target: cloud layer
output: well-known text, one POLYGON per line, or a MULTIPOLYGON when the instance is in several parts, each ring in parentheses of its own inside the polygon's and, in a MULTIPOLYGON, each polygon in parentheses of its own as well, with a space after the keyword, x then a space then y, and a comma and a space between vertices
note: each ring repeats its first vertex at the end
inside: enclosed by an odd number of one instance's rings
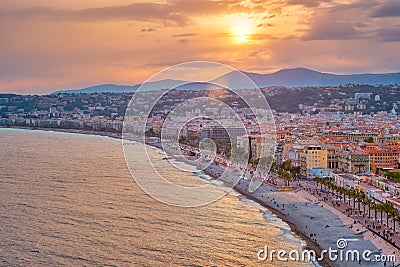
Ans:
POLYGON ((345 73, 400 71, 400 2, 388 0, 350 0, 345 2, 337 0, 205 0, 156 0, 152 1, 132 0, 98 0, 95 6, 90 1, 67 1, 34 0, 30 1, 9 1, 0 7, 0 37, 0 92, 42 93, 100 83, 138 84, 163 68, 179 62, 197 60, 218 61, 240 69, 263 72, 270 72, 277 69, 302 66, 328 72, 345 73))

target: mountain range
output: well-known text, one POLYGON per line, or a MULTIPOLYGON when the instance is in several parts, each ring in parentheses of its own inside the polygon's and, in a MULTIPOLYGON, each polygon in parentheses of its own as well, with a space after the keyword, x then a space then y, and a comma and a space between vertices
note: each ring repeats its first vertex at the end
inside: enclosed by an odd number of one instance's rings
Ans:
MULTIPOLYGON (((320 86, 335 86, 347 84, 366 84, 370 85, 385 84, 400 84, 400 73, 370 74, 358 74, 340 75, 328 73, 324 73, 304 68, 295 68, 293 69, 285 69, 269 74, 265 74, 242 72, 255 82, 258 87, 276 86, 293 87, 320 86)), ((132 85, 128 85, 103 84, 80 89, 57 91, 53 93, 73 93, 118 92, 135 92, 142 84, 132 85)), ((243 77, 239 77, 236 72, 230 72, 209 82, 217 84, 223 84, 231 89, 251 89, 248 82, 244 82, 243 77)), ((145 83, 141 89, 145 90, 168 89, 173 88, 187 82, 180 80, 167 79, 159 81, 145 83)), ((176 89, 185 90, 189 89, 194 90, 202 90, 209 89, 210 85, 206 83, 198 82, 180 86, 176 89)))

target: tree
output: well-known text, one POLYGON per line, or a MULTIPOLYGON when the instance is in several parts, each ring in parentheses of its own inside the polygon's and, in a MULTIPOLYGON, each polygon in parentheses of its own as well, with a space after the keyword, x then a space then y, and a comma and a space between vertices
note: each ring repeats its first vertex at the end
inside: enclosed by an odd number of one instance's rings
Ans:
POLYGON ((362 198, 362 193, 358 191, 356 191, 356 195, 355 196, 357 200, 358 207, 358 211, 360 211, 361 207, 360 209, 360 205, 362 201, 363 196, 362 198))
POLYGON ((231 144, 227 144, 225 148, 225 155, 229 158, 231 157, 232 153, 232 148, 231 144))
POLYGON ((368 205, 368 218, 372 217, 371 216, 371 205, 373 205, 373 201, 367 197, 365 199, 365 204, 368 205))
MULTIPOLYGON (((354 201, 354 192, 351 188, 348 193, 349 199, 349 203, 347 204, 351 205, 352 198, 354 201)), ((354 206, 353 204, 354 209, 355 207, 355 205, 353 201, 354 206)))
POLYGON ((378 204, 374 202, 373 201, 370 205, 370 206, 374 211, 374 219, 376 222, 377 218, 377 213, 379 209, 379 204, 378 204))
POLYGON ((286 180, 286 186, 289 186, 290 184, 291 179, 292 181, 291 175, 286 171, 282 169, 281 168, 278 172, 279 175, 285 180, 286 180))
POLYGON ((314 177, 314 180, 317 184, 317 188, 319 183, 320 186, 320 188, 321 192, 322 190, 323 179, 319 177, 316 177, 315 179, 314 177))
POLYGON ((368 206, 370 201, 368 198, 363 191, 361 194, 361 201, 363 205, 363 214, 365 214, 365 210, 367 204, 368 206))
POLYGON ((292 166, 291 160, 288 160, 281 163, 281 168, 286 171, 290 171, 290 170, 292 166))
POLYGON ((393 221, 393 227, 395 233, 396 231, 396 222, 400 222, 400 214, 397 212, 396 211, 393 215, 392 219, 393 221))
MULTIPOLYGON (((385 203, 381 205, 382 207, 382 212, 385 212, 386 214, 386 224, 388 227, 389 222, 389 218, 394 211, 395 213, 393 206, 389 203, 385 203)), ((382 224, 382 220, 381 218, 381 222, 382 224)))
POLYGON ((293 166, 290 168, 290 172, 295 179, 297 179, 299 177, 301 169, 300 166, 293 166))
POLYGON ((274 161, 273 163, 272 161, 271 170, 272 172, 277 173, 279 169, 279 165, 274 161))
POLYGON ((344 196, 345 192, 345 189, 341 187, 337 186, 337 192, 340 196, 340 200, 341 199, 343 198, 345 202, 345 194, 344 196))
POLYGON ((388 172, 384 173, 384 177, 388 178, 389 179, 399 183, 400 181, 400 171, 396 172, 388 172))
POLYGON ((249 161, 249 163, 253 165, 253 167, 256 167, 258 164, 260 159, 259 158, 255 159, 256 158, 251 158, 249 161))
POLYGON ((349 190, 345 188, 341 188, 343 189, 344 203, 346 203, 346 195, 349 195, 349 190))
POLYGON ((384 208, 383 204, 378 204, 378 211, 380 211, 380 220, 381 218, 380 222, 382 225, 383 221, 383 216, 384 208))
POLYGON ((367 137, 365 140, 364 138, 364 142, 369 143, 373 143, 374 141, 373 137, 371 136, 367 137))

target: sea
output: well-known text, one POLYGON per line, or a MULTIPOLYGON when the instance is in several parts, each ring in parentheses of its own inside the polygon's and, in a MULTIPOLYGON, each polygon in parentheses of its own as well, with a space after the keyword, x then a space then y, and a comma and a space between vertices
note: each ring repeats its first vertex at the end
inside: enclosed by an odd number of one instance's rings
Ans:
MULTIPOLYGON (((306 243, 291 231, 289 226, 267 209, 233 191, 221 199, 210 204, 194 208, 175 207, 158 201, 149 196, 136 184, 129 171, 125 162, 121 140, 100 136, 46 131, 2 128, 0 132, 0 266, 314 266, 310 263, 271 261, 259 261, 257 254, 266 246, 270 249, 301 250, 306 243)), ((187 173, 189 179, 210 179, 203 172, 187 173)), ((171 177, 178 175, 175 167, 165 167, 164 172, 171 177)), ((162 154, 157 149, 153 149, 155 154, 162 154)))

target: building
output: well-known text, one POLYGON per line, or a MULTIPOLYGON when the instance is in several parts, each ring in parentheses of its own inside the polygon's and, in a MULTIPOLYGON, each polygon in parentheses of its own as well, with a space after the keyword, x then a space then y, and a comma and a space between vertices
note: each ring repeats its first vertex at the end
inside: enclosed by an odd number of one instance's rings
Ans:
POLYGON ((339 168, 340 154, 340 149, 334 146, 329 144, 325 144, 324 147, 327 150, 328 154, 327 164, 329 169, 333 169, 334 170, 339 168))
POLYGON ((312 169, 327 169, 328 167, 328 152, 325 148, 324 150, 320 145, 309 145, 304 148, 302 153, 301 156, 301 165, 300 163, 301 171, 301 175, 308 178, 311 178, 312 169))
POLYGON ((199 142, 207 138, 226 143, 235 143, 237 142, 237 138, 238 136, 242 136, 246 134, 246 130, 245 129, 241 127, 227 126, 226 127, 222 126, 208 125, 199 130, 198 132, 198 136, 199 142))
POLYGON ((370 157, 370 171, 373 172, 377 172, 380 170, 385 170, 394 169, 398 164, 398 155, 396 158, 396 156, 391 150, 387 149, 365 149, 366 153, 368 153, 370 157))
POLYGON ((348 173, 358 174, 362 174, 369 173, 370 171, 370 158, 369 154, 364 151, 360 149, 359 150, 355 149, 353 150, 343 150, 340 156, 339 166, 339 170, 348 173))
POLYGON ((241 136, 237 137, 237 146, 238 148, 242 148, 246 151, 252 152, 251 153, 251 158, 257 159, 262 157, 266 157, 270 156, 273 157, 275 152, 275 140, 271 139, 271 137, 267 135, 246 135, 248 134, 241 136), (250 140, 251 146, 251 150, 250 149, 249 142, 250 140))
POLYGON ((9 99, 7 98, 0 98, 0 105, 5 105, 9 103, 9 99))
POLYGON ((305 144, 301 142, 297 142, 293 143, 285 143, 283 147, 283 154, 282 161, 289 160, 291 161, 293 166, 300 166, 301 164, 301 155, 302 155, 305 144))
POLYGON ((372 93, 355 93, 354 99, 355 98, 356 100, 360 100, 364 99, 367 100, 371 99, 371 97, 372 93))
POLYGON ((339 137, 345 138, 347 141, 352 142, 363 142, 367 139, 372 138, 374 142, 378 142, 380 138, 382 138, 381 134, 376 132, 342 132, 332 131, 325 135, 326 140, 327 139, 333 139, 339 137))
POLYGON ((282 151, 282 160, 284 161, 289 160, 291 161, 293 166, 301 166, 301 158, 305 148, 308 146, 320 146, 320 142, 317 139, 304 137, 303 139, 298 140, 284 143, 282 151))
POLYGON ((330 175, 330 176, 335 182, 338 186, 351 190, 355 190, 356 189, 356 185, 359 184, 359 181, 355 175, 336 173, 331 172, 330 175))

